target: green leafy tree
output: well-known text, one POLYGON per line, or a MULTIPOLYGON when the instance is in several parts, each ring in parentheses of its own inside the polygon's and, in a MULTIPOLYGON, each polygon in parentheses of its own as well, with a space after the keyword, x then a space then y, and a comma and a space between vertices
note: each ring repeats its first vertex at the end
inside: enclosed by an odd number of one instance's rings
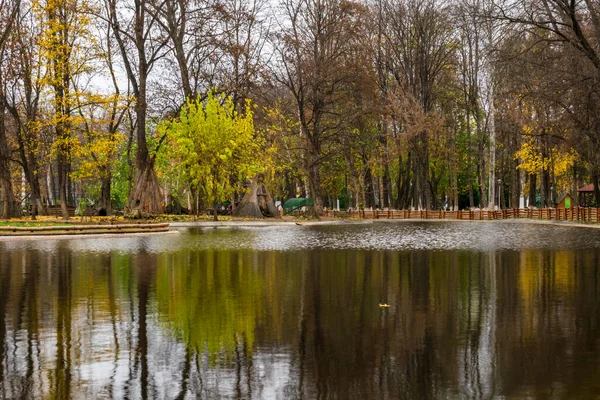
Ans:
POLYGON ((252 105, 248 100, 243 113, 238 113, 231 97, 223 95, 217 96, 211 92, 203 102, 200 98, 188 101, 181 111, 178 120, 164 124, 160 129, 165 129, 171 143, 172 158, 177 171, 187 183, 195 203, 199 200, 214 205, 214 217, 217 221, 217 203, 230 199, 237 189, 231 182, 243 182, 261 170, 259 155, 262 142, 255 134, 252 109, 252 105))

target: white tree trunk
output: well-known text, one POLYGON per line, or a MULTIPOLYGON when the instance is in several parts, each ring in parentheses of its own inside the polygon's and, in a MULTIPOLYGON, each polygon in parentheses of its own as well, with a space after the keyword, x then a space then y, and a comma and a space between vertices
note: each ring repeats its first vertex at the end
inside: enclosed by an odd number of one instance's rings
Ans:
POLYGON ((495 190, 496 186, 495 170, 496 158, 495 160, 496 145, 495 122, 494 92, 495 89, 491 70, 488 85, 488 124, 487 124, 489 139, 489 161, 488 165, 489 177, 489 208, 494 209, 496 194, 495 190))

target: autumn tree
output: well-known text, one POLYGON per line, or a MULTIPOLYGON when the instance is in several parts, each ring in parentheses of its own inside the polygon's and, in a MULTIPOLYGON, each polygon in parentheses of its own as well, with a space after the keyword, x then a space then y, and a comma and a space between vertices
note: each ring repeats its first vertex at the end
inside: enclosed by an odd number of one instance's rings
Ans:
POLYGON ((314 211, 319 216, 323 210, 322 180, 320 168, 323 162, 330 154, 332 140, 340 133, 336 102, 341 89, 352 77, 352 71, 343 68, 345 58, 355 43, 356 33, 361 23, 359 16, 362 8, 356 3, 334 0, 330 1, 310 0, 287 0, 280 4, 281 13, 286 17, 281 22, 275 45, 279 62, 275 78, 288 89, 294 98, 299 124, 299 133, 303 142, 303 160, 309 186, 309 197, 314 198, 314 211))
POLYGON ((260 144, 255 135, 251 102, 247 102, 244 113, 237 113, 232 98, 224 95, 219 96, 210 92, 204 102, 199 99, 189 100, 181 111, 178 119, 172 122, 165 122, 164 129, 170 140, 172 156, 177 161, 175 168, 181 172, 195 198, 194 203, 200 201, 213 207, 214 217, 217 221, 217 203, 227 201, 237 189, 231 182, 235 181, 244 182, 261 170, 261 161, 259 157, 260 144))
POLYGON ((118 151, 122 148, 125 137, 120 131, 120 126, 123 120, 128 103, 126 99, 120 98, 118 94, 112 95, 91 95, 80 97, 78 105, 80 137, 73 155, 77 164, 72 176, 82 183, 90 180, 94 186, 99 183, 98 201, 96 208, 101 215, 110 215, 112 211, 111 198, 112 171, 116 160, 118 151))
POLYGON ((7 71, 1 66, 9 61, 6 56, 10 53, 7 48, 11 31, 17 18, 20 7, 20 0, 1 0, 0 3, 0 185, 2 208, 0 211, 3 219, 7 219, 11 216, 14 205, 14 197, 12 191, 12 186, 10 170, 10 152, 7 134, 7 112, 5 99, 7 90, 4 77, 7 71))
POLYGON ((3 64, 5 85, 11 89, 2 93, 4 104, 9 113, 14 124, 14 134, 18 162, 22 169, 30 189, 29 200, 32 206, 32 219, 39 213, 44 214, 46 210, 41 182, 43 161, 48 152, 49 142, 42 131, 41 102, 43 87, 42 77, 44 72, 44 63, 39 40, 43 33, 43 29, 36 14, 31 12, 32 2, 22 3, 23 10, 18 11, 9 37, 10 43, 10 54, 6 56, 12 61, 3 64))
POLYGON ((543 73, 542 83, 563 83, 554 87, 552 92, 546 93, 545 100, 569 116, 571 124, 579 133, 580 142, 585 142, 593 151, 581 155, 589 155, 590 175, 594 185, 596 201, 600 202, 600 190, 598 183, 600 160, 597 156, 600 152, 600 59, 600 6, 597 2, 586 0, 557 0, 512 2, 505 0, 496 0, 490 18, 504 22, 513 29, 513 36, 521 37, 531 44, 520 53, 536 54, 529 58, 529 63, 543 73), (552 58, 553 62, 547 65, 539 65, 539 54, 546 54, 552 58))
MULTIPOLYGON (((420 122, 421 128, 408 138, 408 166, 411 175, 410 202, 415 208, 426 209, 431 207, 433 197, 438 195, 432 191, 433 184, 430 167, 430 153, 428 135, 435 133, 428 129, 435 109, 439 79, 452 60, 454 49, 452 44, 453 32, 449 19, 448 9, 439 7, 436 2, 429 0, 411 0, 407 2, 387 2, 385 7, 388 20, 386 36, 390 46, 390 57, 388 73, 393 77, 398 88, 397 93, 403 93, 400 104, 410 104, 417 107, 422 116, 417 118, 420 122)), ((414 130, 404 122, 396 120, 398 133, 414 130)))
POLYGON ((90 23, 89 16, 92 10, 87 2, 80 0, 48 0, 39 3, 37 11, 43 27, 40 49, 46 63, 46 73, 41 81, 52 88, 53 100, 53 115, 48 122, 53 128, 55 132, 53 147, 56 156, 59 196, 62 215, 65 220, 69 218, 67 207, 69 200, 67 193, 68 177, 75 137, 73 131, 76 117, 74 112, 79 94, 73 84, 77 77, 84 73, 93 55, 89 51, 88 47, 92 40, 89 28, 90 23))
MULTIPOLYGON (((157 214, 163 210, 160 187, 154 166, 159 148, 151 149, 147 135, 157 133, 148 131, 148 87, 150 74, 157 61, 163 57, 167 51, 165 47, 167 40, 157 28, 157 15, 147 11, 150 6, 149 0, 135 0, 131 7, 128 3, 117 0, 106 0, 108 15, 116 41, 118 45, 128 79, 131 86, 135 104, 135 138, 137 146, 136 153, 134 185, 129 200, 129 208, 144 213, 157 214)), ((157 141, 159 146, 164 141, 164 137, 157 141)))

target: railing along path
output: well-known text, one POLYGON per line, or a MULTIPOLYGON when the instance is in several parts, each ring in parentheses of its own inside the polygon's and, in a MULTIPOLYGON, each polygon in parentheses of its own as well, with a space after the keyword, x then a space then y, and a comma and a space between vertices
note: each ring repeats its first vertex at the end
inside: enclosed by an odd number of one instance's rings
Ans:
POLYGON ((585 207, 575 207, 570 209, 560 208, 541 208, 537 209, 521 208, 510 208, 498 210, 465 210, 455 211, 433 210, 368 210, 340 211, 328 210, 324 212, 324 215, 330 217, 341 217, 371 219, 401 219, 454 220, 494 220, 515 219, 519 218, 526 219, 548 220, 559 221, 576 221, 589 223, 594 222, 600 222, 598 208, 585 207))

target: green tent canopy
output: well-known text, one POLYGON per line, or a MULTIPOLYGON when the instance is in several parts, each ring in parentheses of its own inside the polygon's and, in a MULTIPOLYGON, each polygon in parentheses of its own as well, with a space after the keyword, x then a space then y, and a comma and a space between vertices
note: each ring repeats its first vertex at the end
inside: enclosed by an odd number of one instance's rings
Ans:
POLYGON ((309 198, 292 198, 288 200, 284 203, 283 207, 285 214, 289 214, 293 212, 293 211, 301 208, 305 206, 309 206, 313 205, 313 199, 309 198))

